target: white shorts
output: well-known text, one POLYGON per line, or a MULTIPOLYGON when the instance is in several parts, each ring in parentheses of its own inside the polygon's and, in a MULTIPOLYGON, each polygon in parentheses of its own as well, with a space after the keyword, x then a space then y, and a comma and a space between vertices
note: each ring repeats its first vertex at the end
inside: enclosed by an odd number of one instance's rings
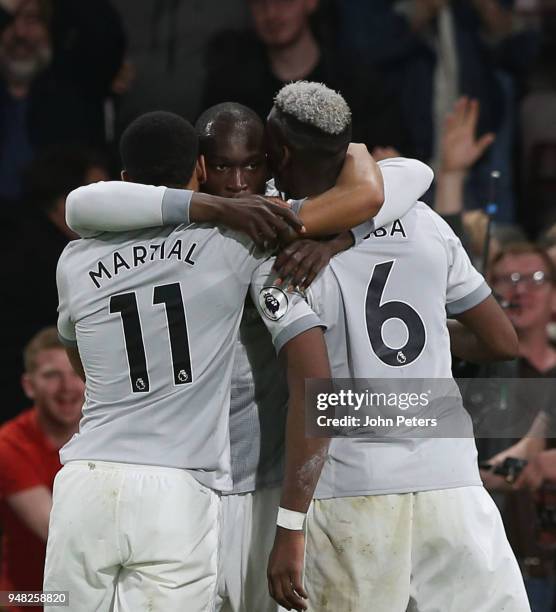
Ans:
MULTIPOLYGON (((219 530, 219 495, 198 482, 186 471, 170 468, 91 461, 73 461, 64 466, 55 479, 45 566, 44 589, 69 591, 69 610, 83 612, 135 612, 139 610, 205 612, 213 610, 216 587, 217 549, 219 530)), ((57 612, 58 608, 45 607, 45 611, 57 612)))
POLYGON ((309 609, 313 612, 336 612, 342 610, 385 612, 405 612, 410 598, 419 612, 529 612, 530 608, 519 568, 506 537, 501 517, 489 494, 481 486, 475 486, 410 494, 351 497, 314 501, 307 523, 307 549, 305 581, 309 596, 309 609))
POLYGON ((218 570, 218 588, 216 608, 217 612, 277 612, 283 609, 269 597, 267 575, 268 559, 273 545, 276 528, 276 520, 281 491, 280 487, 262 488, 254 493, 237 494, 222 496, 221 537, 218 570))

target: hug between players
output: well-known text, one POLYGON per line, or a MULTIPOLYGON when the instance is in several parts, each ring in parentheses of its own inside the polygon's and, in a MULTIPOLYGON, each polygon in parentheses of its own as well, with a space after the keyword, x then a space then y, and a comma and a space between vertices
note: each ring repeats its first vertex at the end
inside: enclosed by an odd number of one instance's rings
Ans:
POLYGON ((556 287, 556 106, 554 9, 548 0, 212 0, 201 3, 115 0, 0 0, 0 200, 3 223, 4 357, 1 372, 5 402, 0 428, 0 611, 69 609, 73 612, 278 612, 286 610, 325 612, 553 612, 556 608, 556 449, 552 449, 556 394, 556 287))

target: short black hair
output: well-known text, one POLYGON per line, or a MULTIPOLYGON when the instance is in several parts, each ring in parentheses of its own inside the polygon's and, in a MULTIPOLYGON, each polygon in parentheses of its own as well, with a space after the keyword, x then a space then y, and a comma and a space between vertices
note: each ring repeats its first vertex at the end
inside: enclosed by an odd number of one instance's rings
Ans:
POLYGON ((257 113, 251 109, 241 104, 233 102, 225 102, 211 107, 204 111, 196 121, 195 128, 199 138, 199 146, 201 154, 206 154, 213 141, 215 134, 212 128, 216 123, 233 126, 242 126, 245 128, 254 126, 259 129, 264 133, 264 123, 257 113))
POLYGON ((173 113, 162 111, 156 111, 144 114, 137 118, 126 128, 120 140, 120 153, 124 169, 132 181, 153 185, 162 185, 172 187, 182 187, 189 183, 196 165, 199 147, 197 135, 193 127, 187 120, 173 113))

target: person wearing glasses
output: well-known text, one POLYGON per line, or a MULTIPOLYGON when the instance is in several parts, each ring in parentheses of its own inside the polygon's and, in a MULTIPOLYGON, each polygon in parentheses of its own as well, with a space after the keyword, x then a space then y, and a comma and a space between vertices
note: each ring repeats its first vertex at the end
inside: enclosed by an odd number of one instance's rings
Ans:
MULTIPOLYGON (((493 290, 499 297, 518 335, 520 357, 502 377, 555 379, 556 375, 556 350, 550 342, 547 329, 556 307, 555 265, 543 248, 527 243, 514 243, 504 247, 494 258, 490 270, 490 282, 493 290)), ((517 407, 520 413, 514 413, 513 418, 520 419, 529 411, 538 411, 526 435, 488 461, 492 465, 501 465, 507 457, 524 459, 529 462, 513 486, 516 489, 537 489, 544 483, 556 483, 556 449, 547 449, 547 438, 552 437, 556 422, 556 385, 541 384, 537 387, 528 383, 525 387, 527 396, 517 407)), ((510 541, 520 561, 533 612, 550 612, 555 598, 556 584, 553 554, 539 546, 539 534, 536 529, 537 520, 533 498, 526 493, 515 493, 505 499, 503 514, 510 541)), ((512 487, 501 477, 483 469, 481 473, 485 486, 493 492, 509 492, 512 487)), ((482 440, 491 443, 491 453, 495 443, 503 440, 482 440)))

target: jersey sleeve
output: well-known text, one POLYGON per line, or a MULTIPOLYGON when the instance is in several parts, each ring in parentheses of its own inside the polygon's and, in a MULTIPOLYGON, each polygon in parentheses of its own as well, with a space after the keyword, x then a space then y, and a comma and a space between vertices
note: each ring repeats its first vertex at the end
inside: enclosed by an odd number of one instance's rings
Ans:
POLYGON ((448 261, 448 271, 446 301, 446 309, 448 316, 456 316, 476 306, 485 300, 492 292, 483 277, 474 267, 460 240, 444 220, 431 211, 434 216, 438 228, 445 242, 448 261))
POLYGON ((56 279, 58 292, 58 316, 57 325, 59 338, 64 345, 69 346, 76 346, 76 339, 75 324, 72 318, 70 310, 69 287, 67 280, 65 269, 66 265, 66 258, 63 253, 57 265, 56 279))
POLYGON ((372 232, 391 223, 405 215, 426 192, 429 188, 434 177, 434 173, 430 167, 418 160, 403 158, 389 158, 378 163, 383 176, 385 198, 384 203, 377 215, 372 219, 352 229, 352 233, 357 244, 372 232))
POLYGON ((303 297, 299 292, 289 292, 275 284, 276 276, 272 269, 276 258, 271 258, 260 264, 253 272, 250 291, 252 299, 262 319, 271 335, 274 346, 277 353, 292 339, 304 332, 315 327, 325 327, 321 320, 309 306, 303 297))
POLYGON ((66 220, 69 227, 82 237, 91 237, 102 232, 114 232, 135 230, 166 225, 176 225, 189 222, 189 207, 193 191, 187 190, 173 189, 120 181, 109 181, 96 183, 78 188, 70 193, 66 202, 66 220))

